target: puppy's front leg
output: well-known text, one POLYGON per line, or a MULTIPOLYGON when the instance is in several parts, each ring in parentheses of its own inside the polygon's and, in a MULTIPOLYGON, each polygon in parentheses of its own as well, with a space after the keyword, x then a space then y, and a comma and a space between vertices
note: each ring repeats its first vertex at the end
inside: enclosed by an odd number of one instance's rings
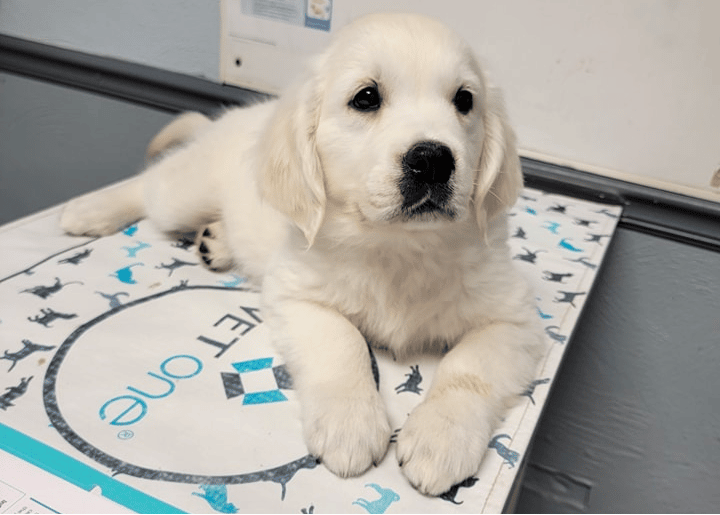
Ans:
POLYGON ((491 436, 505 409, 516 401, 534 374, 542 340, 534 326, 497 323, 488 327, 468 333, 441 361, 426 399, 410 414, 398 438, 397 457, 404 473, 410 482, 424 494, 439 495, 477 472, 491 436))
POLYGON ((342 477, 359 475, 383 458, 387 449, 391 432, 386 413, 372 374, 370 358, 366 342, 358 329, 337 311, 309 302, 294 301, 277 304, 271 310, 275 315, 273 329, 277 344, 283 355, 293 377, 295 388, 300 398, 305 439, 310 453, 319 458, 328 469, 342 477))

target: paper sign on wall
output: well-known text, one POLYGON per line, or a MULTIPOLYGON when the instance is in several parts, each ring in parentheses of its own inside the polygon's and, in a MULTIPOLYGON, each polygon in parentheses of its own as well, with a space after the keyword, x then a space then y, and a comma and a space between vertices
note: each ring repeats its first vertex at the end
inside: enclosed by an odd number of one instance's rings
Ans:
POLYGON ((329 31, 332 13, 332 0, 241 0, 241 7, 243 14, 315 29, 329 31))
POLYGON ((344 23, 337 17, 338 1, 328 0, 222 0, 221 79, 225 82, 273 93, 280 91, 303 70, 306 58, 326 47, 331 32, 344 23))

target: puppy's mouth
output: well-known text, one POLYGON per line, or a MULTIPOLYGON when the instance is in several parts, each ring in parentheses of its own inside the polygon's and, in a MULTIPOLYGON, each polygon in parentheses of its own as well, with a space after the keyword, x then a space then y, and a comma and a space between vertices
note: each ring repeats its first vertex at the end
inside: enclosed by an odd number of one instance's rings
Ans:
POLYGON ((400 208, 402 218, 407 221, 428 221, 441 219, 452 220, 456 217, 456 211, 448 204, 452 196, 452 191, 451 187, 445 184, 437 185, 416 185, 410 194, 406 188, 404 201, 400 208))

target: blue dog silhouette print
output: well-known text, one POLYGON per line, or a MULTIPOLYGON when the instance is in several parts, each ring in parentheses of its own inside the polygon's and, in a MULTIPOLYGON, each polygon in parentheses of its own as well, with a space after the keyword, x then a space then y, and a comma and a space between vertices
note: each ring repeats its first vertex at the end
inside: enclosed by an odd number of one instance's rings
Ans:
POLYGON ((132 268, 136 266, 143 266, 143 263, 135 263, 122 268, 120 268, 110 275, 115 277, 121 282, 127 284, 136 284, 137 282, 133 276, 132 268))
POLYGON ((125 246, 121 247, 127 252, 127 257, 131 258, 135 258, 140 250, 151 247, 151 245, 147 243, 141 241, 137 241, 135 246, 131 247, 129 246, 125 246))
POLYGON ((372 488, 378 493, 380 494, 380 498, 373 501, 369 501, 361 497, 352 503, 353 505, 357 505, 365 509, 368 513, 375 514, 383 514, 389 507, 392 503, 400 500, 400 497, 397 493, 390 489, 383 488, 376 484, 372 483, 364 486, 372 488))
POLYGON ((419 369, 419 365, 409 367, 411 368, 411 373, 405 374, 407 380, 403 383, 397 386, 394 390, 398 393, 409 392, 415 393, 419 395, 422 390, 419 385, 420 385, 423 379, 419 369))
POLYGON ((192 492, 192 495, 200 497, 206 500, 212 509, 220 513, 224 513, 228 514, 237 513, 238 511, 234 504, 228 502, 226 485, 222 484, 218 485, 211 485, 201 484, 199 486, 203 493, 192 492))
POLYGON ((499 456, 504 459, 504 464, 510 465, 510 468, 514 468, 520 458, 520 454, 516 451, 510 449, 498 441, 501 439, 511 439, 511 436, 507 434, 501 434, 492 438, 487 448, 494 448, 499 456))

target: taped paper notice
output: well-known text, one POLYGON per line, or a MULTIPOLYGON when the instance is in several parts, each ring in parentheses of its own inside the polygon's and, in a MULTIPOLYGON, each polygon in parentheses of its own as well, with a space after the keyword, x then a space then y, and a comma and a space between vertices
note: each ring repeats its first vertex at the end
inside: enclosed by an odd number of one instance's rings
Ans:
POLYGON ((242 0, 241 5, 242 13, 247 15, 319 30, 329 31, 332 14, 332 0, 242 0))
POLYGON ((234 84, 265 92, 278 93, 305 69, 306 59, 326 48, 332 33, 347 22, 353 14, 347 3, 330 0, 221 0, 222 21, 221 36, 221 78, 223 82, 234 84))

